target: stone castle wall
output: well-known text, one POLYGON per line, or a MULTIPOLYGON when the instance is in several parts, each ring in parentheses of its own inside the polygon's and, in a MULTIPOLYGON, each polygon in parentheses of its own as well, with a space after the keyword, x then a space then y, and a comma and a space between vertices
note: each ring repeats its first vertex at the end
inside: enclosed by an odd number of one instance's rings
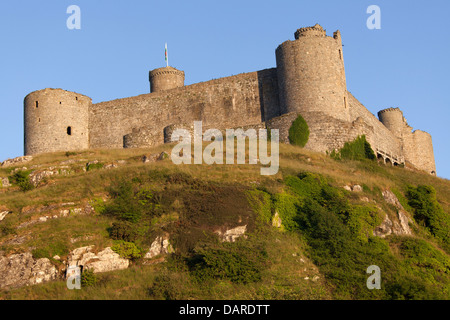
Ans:
POLYGON ((92 102, 89 97, 76 93, 70 92, 60 89, 46 89, 33 92, 26 96, 24 100, 24 147, 26 156, 41 153, 74 150, 81 150, 89 148, 89 112, 92 102))
POLYGON ((132 97, 92 104, 91 99, 79 94, 58 89, 46 89, 31 93, 25 99, 25 154, 98 148, 145 148, 169 142, 172 131, 181 127, 192 131, 193 121, 202 121, 203 131, 212 128, 221 130, 235 128, 267 128, 280 130, 280 141, 289 143, 288 134, 292 123, 300 113, 309 125, 310 135, 306 148, 320 152, 328 152, 342 148, 346 142, 354 140, 357 136, 365 135, 375 152, 384 159, 391 158, 398 164, 405 161, 420 169, 435 174, 434 156, 431 135, 418 129, 414 133, 397 107, 380 111, 378 119, 347 91, 341 36, 338 30, 330 38, 319 24, 312 27, 298 29, 295 33, 295 40, 282 43, 275 51, 278 67, 184 86, 184 72, 171 67, 159 68, 149 72, 151 93, 132 97))
POLYGON ((164 144, 164 128, 170 125, 199 121, 203 122, 204 127, 213 127, 218 129, 231 128, 264 122, 266 117, 272 117, 279 114, 278 97, 278 89, 275 69, 269 69, 210 81, 144 95, 94 104, 90 110, 90 123, 89 127, 91 148, 122 148, 124 144, 124 136, 133 133, 133 128, 138 135, 136 129, 145 128, 145 136, 152 136, 155 144, 164 144))
POLYGON ((341 40, 339 32, 335 32, 334 37, 326 36, 321 26, 300 29, 295 33, 296 40, 283 42, 276 50, 276 54, 280 99, 281 114, 292 112, 323 112, 335 118, 348 121, 348 115, 347 92, 341 40))

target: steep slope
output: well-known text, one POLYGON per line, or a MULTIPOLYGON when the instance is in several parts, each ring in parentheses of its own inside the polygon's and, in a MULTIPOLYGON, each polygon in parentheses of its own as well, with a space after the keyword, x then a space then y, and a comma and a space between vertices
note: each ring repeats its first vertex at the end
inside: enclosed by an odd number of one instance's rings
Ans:
POLYGON ((259 165, 174 165, 167 156, 173 146, 167 145, 152 149, 108 150, 45 154, 1 167, 0 212, 0 297, 7 299, 421 299, 448 299, 450 283, 449 229, 450 181, 402 168, 389 167, 370 161, 336 161, 325 155, 286 145, 280 145, 280 172, 274 176, 260 176, 259 165), (382 285, 380 290, 368 290, 366 269, 372 265, 380 266, 382 285), (68 290, 66 275, 83 271, 81 290, 68 290), (421 204, 427 204, 425 212, 419 208, 421 204))

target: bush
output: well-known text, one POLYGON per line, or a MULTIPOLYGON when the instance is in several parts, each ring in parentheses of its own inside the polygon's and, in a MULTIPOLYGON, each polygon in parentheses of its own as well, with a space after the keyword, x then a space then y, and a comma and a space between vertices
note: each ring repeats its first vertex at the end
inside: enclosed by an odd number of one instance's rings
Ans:
POLYGON ((18 171, 11 176, 11 180, 17 185, 18 185, 21 190, 25 192, 33 189, 34 187, 29 178, 30 172, 31 171, 18 171))
POLYGON ((109 235, 111 239, 118 240, 122 240, 128 242, 133 242, 138 238, 138 234, 139 234, 137 229, 133 223, 126 221, 119 221, 113 223, 112 227, 108 229, 109 235))
POLYGON ((408 205, 413 208, 415 221, 427 228, 431 233, 433 235, 444 243, 446 251, 449 251, 450 247, 450 217, 444 211, 437 201, 435 189, 432 186, 420 185, 418 187, 408 186, 406 194, 408 201, 408 205))
POLYGON ((375 154, 371 146, 367 141, 365 135, 357 137, 354 141, 350 142, 346 142, 342 148, 337 152, 333 150, 331 157, 337 160, 345 159, 348 160, 363 160, 367 159, 371 160, 375 160, 376 158, 375 154))
POLYGON ((306 121, 305 120, 301 115, 298 115, 297 119, 293 122, 289 130, 289 140, 291 144, 296 145, 302 147, 304 147, 308 141, 310 132, 309 133, 309 128, 306 121))
POLYGON ((254 189, 256 190, 251 190, 247 192, 247 193, 251 208, 257 213, 260 220, 265 223, 271 223, 272 215, 272 204, 271 195, 265 191, 254 189))
POLYGON ((102 169, 104 165, 103 164, 98 162, 99 163, 90 163, 86 164, 86 171, 90 171, 95 170, 102 169))
POLYGON ((142 256, 142 249, 138 248, 134 243, 120 240, 119 240, 110 248, 117 253, 123 258, 131 260, 135 260, 141 258, 142 256))
POLYGON ((97 275, 91 269, 83 270, 83 271, 81 275, 81 286, 84 287, 89 287, 94 286, 97 284, 98 280, 97 275))
POLYGON ((192 273, 199 282, 202 282, 209 279, 222 280, 228 280, 235 283, 241 283, 245 284, 260 281, 264 263, 267 258, 267 254, 264 249, 242 245, 238 243, 228 243, 226 242, 219 245, 206 246, 197 250, 195 255, 189 259, 188 264, 192 273))
POLYGON ((106 204, 102 214, 114 216, 122 220, 125 220, 134 223, 138 222, 146 215, 151 217, 159 207, 152 192, 148 189, 144 188, 135 187, 132 182, 126 181, 120 181, 113 184, 110 188, 109 192, 112 198, 110 202, 106 204))

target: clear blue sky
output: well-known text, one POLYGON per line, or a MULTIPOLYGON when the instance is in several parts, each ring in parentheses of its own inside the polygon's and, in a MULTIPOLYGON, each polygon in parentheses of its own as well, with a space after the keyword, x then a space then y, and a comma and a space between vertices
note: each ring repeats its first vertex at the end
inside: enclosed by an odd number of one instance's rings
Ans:
POLYGON ((223 1, 201 0, 158 1, 64 0, 43 1, 20 0, 3 2, 0 8, 1 57, 0 62, 0 160, 23 155, 23 98, 30 92, 45 88, 61 88, 90 96, 96 102, 137 95, 149 92, 148 70, 164 66, 164 42, 168 43, 170 64, 186 72, 186 85, 231 75, 275 67, 275 48, 285 40, 293 40, 295 29, 320 23, 330 36, 338 28, 342 33, 348 89, 374 114, 387 107, 401 107, 411 127, 432 133, 438 176, 450 179, 450 169, 447 162, 450 157, 449 139, 450 101, 449 87, 450 67, 450 32, 449 28, 450 0, 413 1, 349 0, 343 1, 231 0, 223 1), (70 30, 66 27, 67 7, 74 4, 81 8, 81 30, 70 30), (374 4, 381 8, 381 30, 370 30, 366 27, 367 7, 374 4))

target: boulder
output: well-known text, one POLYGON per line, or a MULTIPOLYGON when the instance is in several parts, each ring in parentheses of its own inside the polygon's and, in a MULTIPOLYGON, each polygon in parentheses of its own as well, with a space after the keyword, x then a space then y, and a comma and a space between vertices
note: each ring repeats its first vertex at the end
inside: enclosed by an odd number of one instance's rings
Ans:
POLYGON ((8 211, 4 211, 0 212, 0 221, 2 221, 6 216, 7 215, 11 212, 8 211))
POLYGON ((283 227, 282 226, 282 221, 280 217, 278 212, 275 212, 275 214, 272 220, 272 226, 279 228, 283 227))
POLYGON ((94 273, 106 272, 110 271, 126 269, 129 265, 129 260, 120 257, 120 255, 115 252, 109 247, 97 253, 93 252, 94 245, 75 249, 69 254, 68 261, 68 270, 75 267, 79 267, 85 269, 93 270, 94 273))
POLYGON ((4 187, 4 188, 12 186, 11 185, 11 184, 8 178, 6 177, 2 178, 0 178, 0 187, 4 187))
POLYGON ((31 252, 16 254, 6 257, 0 256, 0 288, 13 288, 37 284, 57 279, 60 276, 56 267, 47 258, 35 259, 33 258, 31 252))
POLYGON ((158 154, 148 154, 150 155, 145 155, 142 157, 142 161, 145 163, 149 163, 156 162, 158 159, 160 155, 158 154))
POLYGON ((218 230, 214 233, 217 233, 223 242, 235 242, 239 237, 244 236, 247 228, 247 224, 243 226, 239 226, 235 228, 227 230, 224 232, 220 231, 222 230, 218 230))
POLYGON ((173 253, 174 251, 171 245, 170 245, 168 236, 167 235, 165 236, 161 236, 156 238, 147 252, 144 257, 146 259, 151 259, 159 255, 164 254, 173 253))

